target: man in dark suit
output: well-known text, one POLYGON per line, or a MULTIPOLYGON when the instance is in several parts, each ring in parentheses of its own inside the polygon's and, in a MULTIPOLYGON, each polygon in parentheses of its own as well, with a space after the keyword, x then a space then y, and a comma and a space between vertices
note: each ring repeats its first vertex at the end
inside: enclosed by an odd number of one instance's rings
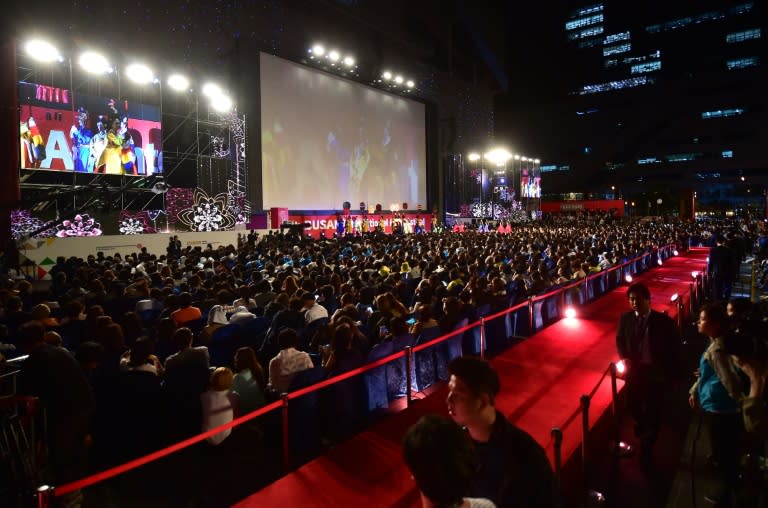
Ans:
POLYGON ((726 300, 730 299, 732 285, 737 277, 741 260, 736 252, 730 247, 726 245, 724 236, 717 236, 716 241, 716 246, 710 249, 707 271, 712 279, 713 293, 714 300, 726 300))
POLYGON ((635 432, 641 443, 642 458, 646 461, 650 459, 651 448, 658 435, 663 397, 669 381, 680 377, 679 356, 680 336, 675 322, 665 314, 651 309, 651 297, 649 289, 644 284, 636 283, 628 288, 627 295, 632 311, 625 313, 621 316, 616 339, 618 353, 626 365, 625 384, 629 409, 635 421, 635 432))

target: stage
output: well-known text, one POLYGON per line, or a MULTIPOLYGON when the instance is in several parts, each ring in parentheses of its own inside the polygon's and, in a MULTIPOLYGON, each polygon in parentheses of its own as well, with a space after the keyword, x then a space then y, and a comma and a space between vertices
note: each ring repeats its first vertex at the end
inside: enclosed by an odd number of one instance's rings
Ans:
MULTIPOLYGON (((579 418, 574 418, 568 426, 562 425, 578 410, 580 396, 590 392, 611 362, 617 360, 615 348, 615 330, 620 314, 628 310, 625 285, 578 309, 577 317, 559 321, 491 360, 501 378, 502 388, 496 406, 513 422, 531 434, 544 447, 552 462, 553 449, 550 433, 552 427, 561 427, 563 432, 562 461, 565 465, 579 448, 581 440, 579 418)), ((445 403, 447 388, 443 385, 433 393, 404 410, 375 424, 350 440, 236 504, 240 508, 268 506, 379 506, 414 507, 419 505, 419 495, 401 457, 400 442, 405 430, 423 415, 431 413, 447 414, 445 403)), ((708 249, 696 249, 669 259, 664 264, 636 277, 635 281, 647 284, 652 291, 652 308, 676 315, 676 306, 670 306, 670 297, 675 293, 683 294, 688 290, 692 271, 703 271, 708 249)), ((606 378, 591 401, 590 428, 594 427, 611 407, 610 380, 606 378)))

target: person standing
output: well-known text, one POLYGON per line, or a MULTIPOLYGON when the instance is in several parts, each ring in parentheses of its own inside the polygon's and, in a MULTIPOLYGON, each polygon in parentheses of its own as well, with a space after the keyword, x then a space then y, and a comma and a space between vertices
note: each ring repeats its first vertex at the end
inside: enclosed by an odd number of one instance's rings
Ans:
POLYGON ((737 253, 730 247, 726 245, 723 236, 716 236, 716 245, 710 249, 708 260, 707 271, 713 282, 713 296, 715 300, 727 300, 730 298, 732 285, 737 278, 740 264, 737 253))
POLYGON ((620 319, 616 340, 618 353, 626 367, 625 384, 629 409, 635 421, 635 433, 641 444, 641 459, 646 462, 650 461, 652 447, 658 436, 663 398, 668 382, 680 378, 679 359, 680 336, 675 322, 664 313, 651 309, 651 295, 648 287, 638 282, 630 286, 627 291, 628 300, 632 310, 623 314, 620 319))
POLYGON ((543 448, 526 432, 509 422, 495 406, 495 400, 500 390, 500 381, 497 373, 487 361, 474 357, 465 356, 454 359, 448 364, 449 380, 449 393, 446 401, 449 414, 456 423, 464 427, 472 441, 477 457, 477 467, 473 476, 468 494, 473 497, 490 499, 500 508, 547 508, 560 506, 560 497, 553 472, 543 448))

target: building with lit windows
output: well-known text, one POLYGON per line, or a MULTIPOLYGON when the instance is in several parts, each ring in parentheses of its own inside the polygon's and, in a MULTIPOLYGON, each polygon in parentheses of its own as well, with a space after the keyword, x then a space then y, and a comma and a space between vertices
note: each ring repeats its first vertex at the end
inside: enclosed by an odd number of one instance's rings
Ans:
POLYGON ((766 66, 768 62, 768 14, 765 2, 749 1, 657 2, 629 3, 616 0, 583 4, 561 12, 559 43, 550 45, 550 55, 536 54, 535 59, 549 59, 554 70, 537 73, 541 80, 530 88, 520 87, 497 100, 497 131, 551 157, 542 162, 542 186, 545 193, 603 194, 618 193, 636 202, 637 213, 654 212, 659 198, 668 212, 677 209, 680 196, 696 196, 697 210, 737 211, 749 207, 765 210, 765 194, 768 183, 768 130, 766 66), (542 98, 542 87, 550 95, 542 98))

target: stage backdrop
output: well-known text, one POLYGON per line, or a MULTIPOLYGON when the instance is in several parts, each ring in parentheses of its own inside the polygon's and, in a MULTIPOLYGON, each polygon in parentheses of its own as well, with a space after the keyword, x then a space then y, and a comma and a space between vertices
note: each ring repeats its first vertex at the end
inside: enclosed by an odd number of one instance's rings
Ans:
MULTIPOLYGON (((289 221, 294 223, 301 224, 308 223, 309 227, 305 229, 305 234, 311 236, 316 239, 320 238, 322 231, 328 239, 332 237, 337 230, 337 214, 301 214, 291 213, 289 216, 289 221)), ((372 214, 365 215, 353 213, 349 215, 354 221, 361 221, 366 220, 368 223, 368 231, 374 231, 377 222, 381 221, 385 233, 390 234, 392 231, 392 225, 395 217, 389 213, 384 215, 372 214)), ((432 215, 427 213, 404 213, 401 218, 410 222, 412 226, 416 226, 417 220, 421 220, 424 228, 429 231, 431 227, 431 219, 432 215)), ((345 220, 347 216, 342 216, 345 220)))
POLYGON ((345 201, 370 205, 380 204, 387 210, 391 204, 406 202, 413 207, 420 204, 426 207, 426 137, 424 104, 378 90, 317 70, 262 53, 260 71, 263 208, 283 207, 295 210, 339 209, 345 201))

